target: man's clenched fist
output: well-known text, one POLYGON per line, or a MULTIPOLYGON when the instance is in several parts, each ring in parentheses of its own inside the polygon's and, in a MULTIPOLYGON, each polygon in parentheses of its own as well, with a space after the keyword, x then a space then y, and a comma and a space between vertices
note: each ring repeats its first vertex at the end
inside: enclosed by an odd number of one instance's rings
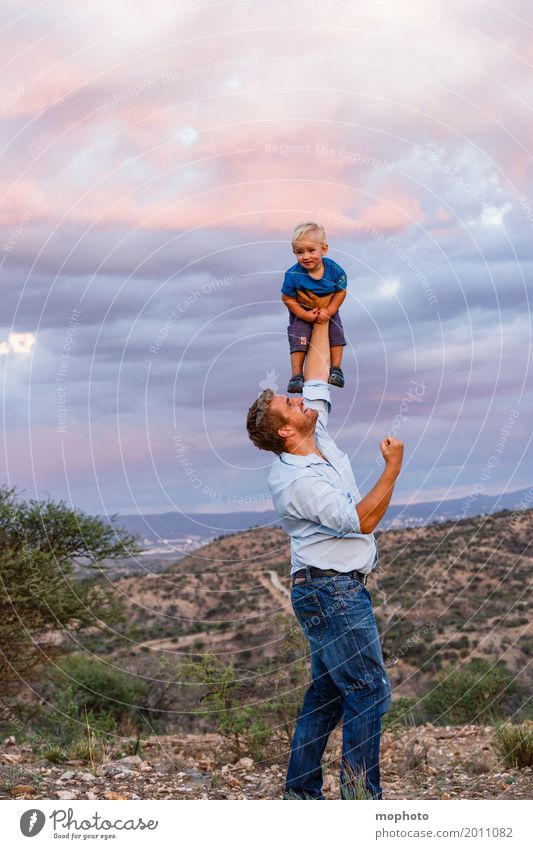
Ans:
POLYGON ((401 466, 403 455, 404 443, 392 436, 389 436, 381 442, 379 447, 382 455, 387 464, 392 463, 401 466))

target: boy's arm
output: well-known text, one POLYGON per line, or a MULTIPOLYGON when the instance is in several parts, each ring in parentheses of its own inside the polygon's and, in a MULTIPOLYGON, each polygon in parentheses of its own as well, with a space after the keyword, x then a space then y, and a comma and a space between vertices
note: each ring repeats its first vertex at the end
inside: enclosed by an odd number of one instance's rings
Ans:
POLYGON ((346 289, 345 289, 335 292, 326 310, 331 318, 338 310, 344 301, 347 293, 346 289))
POLYGON ((311 323, 313 323, 318 313, 318 309, 316 308, 309 310, 304 309, 297 301, 294 297, 291 297, 282 293, 281 297, 283 302, 292 313, 298 317, 311 323))
POLYGON ((346 289, 343 289, 334 293, 327 307, 321 308, 317 317, 317 322, 322 323, 328 320, 336 313, 344 301, 346 296, 346 289))
POLYGON ((310 341, 304 364, 304 379, 306 382, 312 380, 321 380, 327 382, 329 376, 330 362, 329 321, 319 324, 314 322, 310 341))

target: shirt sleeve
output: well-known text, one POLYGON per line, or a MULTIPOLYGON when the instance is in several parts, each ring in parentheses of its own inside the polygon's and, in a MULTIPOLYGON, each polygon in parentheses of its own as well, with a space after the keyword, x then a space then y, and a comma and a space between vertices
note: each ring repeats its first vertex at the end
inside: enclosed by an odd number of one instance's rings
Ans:
POLYGON ((282 293, 292 298, 296 297, 297 288, 293 276, 290 272, 286 272, 284 278, 283 284, 281 290, 282 293))
POLYGON ((345 271, 339 265, 337 275, 335 281, 335 291, 341 291, 347 288, 347 276, 345 271))
POLYGON ((339 536, 361 533, 360 524, 355 501, 350 493, 336 487, 329 481, 320 475, 306 474, 296 480, 293 484, 291 493, 287 505, 287 512, 292 513, 299 517, 329 529, 339 536))
POLYGON ((318 410, 318 421, 325 429, 328 419, 328 415, 331 409, 330 392, 330 388, 329 384, 322 380, 315 379, 305 381, 303 389, 303 398, 306 406, 318 410))

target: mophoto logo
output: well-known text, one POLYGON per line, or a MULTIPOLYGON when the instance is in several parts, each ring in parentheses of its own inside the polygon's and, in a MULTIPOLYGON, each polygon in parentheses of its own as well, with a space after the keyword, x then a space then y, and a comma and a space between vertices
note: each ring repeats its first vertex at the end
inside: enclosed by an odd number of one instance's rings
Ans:
POLYGON ((30 809, 23 813, 20 819, 20 828, 23 835, 28 837, 32 837, 38 834, 44 826, 46 819, 45 815, 40 809, 30 809))

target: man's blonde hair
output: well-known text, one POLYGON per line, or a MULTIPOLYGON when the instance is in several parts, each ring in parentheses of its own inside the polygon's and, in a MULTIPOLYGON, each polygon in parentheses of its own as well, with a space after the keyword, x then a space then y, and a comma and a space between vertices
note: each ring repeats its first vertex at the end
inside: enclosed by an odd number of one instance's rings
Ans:
POLYGON ((327 244, 325 229, 321 224, 311 221, 304 221, 297 224, 293 231, 292 240, 292 245, 310 232, 317 233, 322 244, 327 244))

